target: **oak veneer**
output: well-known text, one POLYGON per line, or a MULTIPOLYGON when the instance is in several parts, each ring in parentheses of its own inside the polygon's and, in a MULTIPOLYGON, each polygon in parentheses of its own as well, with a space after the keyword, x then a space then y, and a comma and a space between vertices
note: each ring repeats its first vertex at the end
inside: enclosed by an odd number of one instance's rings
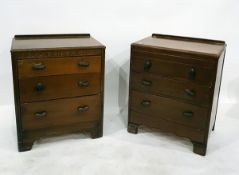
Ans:
POLYGON ((102 136, 103 132, 103 120, 104 80, 105 46, 104 46, 88 34, 57 34, 53 35, 17 35, 13 38, 11 51, 14 86, 15 107, 18 139, 18 147, 19 151, 31 150, 34 141, 42 137, 86 131, 91 133, 91 138, 97 138, 102 136))
POLYGON ((192 142, 194 146, 193 152, 201 155, 205 155, 208 141, 208 137, 211 131, 214 130, 219 96, 223 65, 226 49, 226 45, 224 41, 166 35, 154 34, 153 35, 132 44, 131 49, 130 77, 129 96, 129 108, 128 131, 132 133, 137 133, 139 125, 157 128, 163 131, 170 132, 183 137, 189 138, 192 142))

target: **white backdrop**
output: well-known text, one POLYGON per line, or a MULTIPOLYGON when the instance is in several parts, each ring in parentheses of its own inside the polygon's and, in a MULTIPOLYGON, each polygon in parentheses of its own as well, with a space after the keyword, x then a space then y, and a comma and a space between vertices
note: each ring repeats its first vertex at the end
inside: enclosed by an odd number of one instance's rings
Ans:
MULTIPOLYGON (((189 36, 214 39, 225 40, 227 44, 227 48, 220 99, 219 112, 221 112, 220 118, 226 116, 234 119, 238 119, 237 113, 239 112, 239 72, 238 68, 239 64, 238 54, 239 44, 239 0, 233 0, 153 0, 101 0, 99 1, 87 0, 0 0, 0 101, 0 105, 13 105, 13 96, 10 54, 11 39, 16 34, 33 34, 66 33, 89 33, 106 46, 105 100, 105 109, 106 113, 112 109, 117 111, 127 105, 129 65, 130 44, 133 42, 155 33, 189 36)), ((0 114, 2 119, 9 116, 0 114)))

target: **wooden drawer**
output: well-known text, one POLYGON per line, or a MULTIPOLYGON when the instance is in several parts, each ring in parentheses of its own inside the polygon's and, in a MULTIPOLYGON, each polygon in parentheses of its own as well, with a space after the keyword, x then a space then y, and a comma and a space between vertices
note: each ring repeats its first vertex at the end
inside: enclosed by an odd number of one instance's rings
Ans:
POLYGON ((148 115, 154 116, 156 118, 162 118, 184 125, 196 128, 205 128, 206 117, 208 112, 207 108, 204 108, 189 104, 180 102, 176 100, 171 99, 158 96, 154 95, 146 94, 139 92, 135 91, 131 91, 130 97, 130 101, 131 105, 130 108, 135 111, 145 114, 145 118, 147 118, 147 114, 148 115))
POLYGON ((131 63, 131 70, 135 71, 140 73, 145 72, 156 74, 165 77, 167 77, 175 79, 188 80, 192 82, 195 82, 199 84, 206 85, 210 86, 212 84, 213 80, 213 70, 209 68, 196 66, 198 65, 197 64, 193 65, 194 64, 188 64, 180 63, 180 59, 179 58, 179 62, 162 60, 153 58, 139 57, 134 57, 133 55, 131 63))
POLYGON ((165 119, 153 116, 150 115, 154 113, 152 113, 145 115, 146 114, 136 112, 131 110, 130 113, 130 122, 132 122, 141 125, 145 125, 149 127, 156 128, 166 132, 170 132, 174 133, 179 136, 186 137, 194 140, 200 142, 204 141, 204 130, 192 128, 190 127, 166 120, 165 119))
POLYGON ((92 96, 88 96, 76 98, 62 99, 48 101, 42 102, 26 103, 21 105, 22 123, 22 128, 28 130, 32 130, 36 129, 52 127, 56 126, 72 124, 75 124, 79 122, 87 122, 99 120, 100 114, 100 95, 96 95, 92 96))
POLYGON ((207 86, 201 86, 194 83, 190 81, 181 81, 167 78, 148 73, 138 73, 132 72, 131 75, 131 82, 132 88, 133 90, 137 90, 148 93, 157 94, 161 94, 172 97, 179 98, 183 100, 185 100, 191 103, 198 104, 203 106, 207 106, 210 104, 211 94, 210 95, 211 88, 207 86))
POLYGON ((72 97, 87 95, 90 95, 99 93, 101 88, 100 83, 101 83, 100 78, 101 77, 99 73, 88 73, 86 74, 79 74, 65 75, 49 76, 45 76, 29 78, 24 78, 19 80, 20 92, 20 98, 22 102, 28 102, 53 99, 59 98, 72 97))
POLYGON ((186 64, 196 65, 200 67, 203 67, 212 68, 217 66, 217 62, 215 60, 211 59, 207 59, 207 57, 200 55, 191 54, 187 53, 188 54, 183 53, 183 55, 181 55, 177 53, 173 53, 171 52, 165 53, 165 50, 161 50, 143 47, 141 46, 142 47, 136 46, 138 47, 132 47, 132 55, 133 57, 148 58, 152 58, 160 60, 169 61, 178 62, 186 64))
POLYGON ((18 60, 18 63, 17 61, 18 66, 19 78, 28 77, 42 76, 55 75, 65 74, 86 73, 97 73, 101 72, 101 57, 99 56, 87 56, 83 57, 75 57, 59 58, 55 58, 33 59, 28 59, 18 60))

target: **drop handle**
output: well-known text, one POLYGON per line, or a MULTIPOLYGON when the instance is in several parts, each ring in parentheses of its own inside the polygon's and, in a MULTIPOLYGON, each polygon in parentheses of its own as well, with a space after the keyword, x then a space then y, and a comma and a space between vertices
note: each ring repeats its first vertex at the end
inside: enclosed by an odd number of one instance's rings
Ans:
POLYGON ((191 111, 184 111, 183 114, 183 116, 189 118, 193 117, 193 112, 191 111))
POLYGON ((195 68, 191 68, 188 73, 188 79, 191 80, 195 80, 196 74, 196 69, 195 68))
POLYGON ((35 70, 42 70, 46 69, 46 66, 42 63, 35 63, 32 65, 32 69, 35 70))
POLYGON ((194 97, 196 93, 195 92, 194 90, 189 89, 185 89, 185 92, 188 96, 193 97, 194 97))
POLYGON ((89 82, 85 80, 82 80, 78 82, 78 86, 81 87, 88 87, 89 86, 89 82))
POLYGON ((35 87, 35 90, 38 92, 40 92, 44 90, 45 88, 43 84, 44 83, 38 82, 35 87))
POLYGON ((86 61, 82 60, 78 62, 78 65, 81 67, 89 67, 89 65, 90 65, 88 61, 86 61))
POLYGON ((150 100, 143 100, 141 103, 142 106, 146 107, 150 106, 151 102, 150 100))
POLYGON ((77 109, 78 112, 85 112, 89 110, 89 106, 85 105, 81 106, 80 105, 77 109))
POLYGON ((47 116, 47 112, 45 111, 39 111, 35 113, 34 114, 36 118, 42 118, 46 116, 47 116))
POLYGON ((152 81, 146 80, 142 80, 141 84, 145 86, 152 86, 152 81))
POLYGON ((152 62, 150 60, 146 60, 144 64, 144 71, 147 71, 145 72, 149 71, 152 66, 152 62))

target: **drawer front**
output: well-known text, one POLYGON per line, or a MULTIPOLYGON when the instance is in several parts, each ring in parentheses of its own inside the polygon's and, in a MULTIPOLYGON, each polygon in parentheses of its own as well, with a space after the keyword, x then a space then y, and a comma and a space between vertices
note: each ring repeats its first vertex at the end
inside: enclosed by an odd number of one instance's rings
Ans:
POLYGON ((28 77, 42 76, 53 75, 67 74, 84 73, 97 73, 101 72, 101 57, 99 56, 87 56, 85 57, 78 57, 56 58, 34 59, 28 59, 18 60, 18 68, 19 78, 28 77))
POLYGON ((180 59, 179 58, 179 62, 168 61, 152 58, 147 58, 133 57, 131 63, 131 69, 136 72, 143 73, 141 72, 146 72, 161 75, 159 76, 167 77, 175 79, 187 80, 193 82, 204 85, 211 85, 213 80, 213 73, 214 73, 213 69, 206 68, 191 64, 186 64, 180 63, 180 59))
POLYGON ((20 92, 20 98, 21 102, 28 102, 53 99, 68 97, 73 97, 87 95, 96 94, 100 92, 100 76, 101 78, 100 73, 89 73, 87 74, 81 74, 63 75, 51 76, 47 76, 28 78, 24 78, 19 80, 20 92))
POLYGON ((95 96, 78 97, 80 98, 62 99, 54 100, 43 102, 26 103, 21 105, 22 123, 22 128, 27 130, 31 130, 43 128, 48 128, 56 126, 61 126, 71 124, 75 124, 79 122, 88 122, 95 121, 99 120, 100 114, 100 95, 93 95, 95 96))
POLYGON ((204 106, 208 106, 210 102, 210 94, 211 88, 207 86, 200 86, 194 83, 186 81, 179 81, 174 79, 170 79, 158 76, 154 74, 139 73, 131 72, 131 81, 132 89, 154 94, 161 94, 172 97, 181 98, 179 99, 185 100, 191 103, 199 104, 204 106))
POLYGON ((164 52, 166 51, 158 50, 152 50, 149 48, 143 47, 142 47, 135 49, 136 48, 132 48, 132 54, 134 57, 149 58, 153 58, 168 61, 178 62, 186 64, 196 65, 202 67, 206 67, 210 68, 217 67, 217 61, 214 59, 208 59, 208 57, 190 54, 188 53, 184 53, 183 56, 178 54, 178 55, 174 53, 168 53, 167 50, 165 54, 164 52))
POLYGON ((130 108, 135 111, 144 114, 146 119, 148 114, 149 115, 153 116, 156 118, 163 118, 167 120, 175 122, 183 125, 192 127, 197 128, 205 128, 205 124, 207 115, 207 108, 204 108, 189 104, 180 102, 176 100, 171 99, 158 96, 154 95, 146 94, 139 92, 135 91, 131 91, 130 97, 130 101, 131 105, 130 108))
POLYGON ((204 136, 205 134, 205 130, 197 129, 189 127, 173 122, 166 120, 162 118, 158 118, 133 111, 131 109, 130 114, 130 122, 135 123, 141 125, 147 125, 145 126, 156 128, 166 132, 171 132, 176 134, 176 135, 189 138, 195 141, 202 142, 203 142, 205 138, 204 136))

